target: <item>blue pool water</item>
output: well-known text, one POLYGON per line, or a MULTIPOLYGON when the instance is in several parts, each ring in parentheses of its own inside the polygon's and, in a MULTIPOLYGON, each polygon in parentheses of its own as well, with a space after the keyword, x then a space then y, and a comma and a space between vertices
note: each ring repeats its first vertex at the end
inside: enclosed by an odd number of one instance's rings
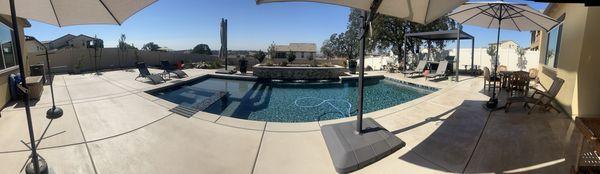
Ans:
MULTIPOLYGON (((190 84, 153 93, 158 97, 180 105, 193 106, 200 103, 217 91, 226 91, 230 94, 203 110, 206 112, 243 119, 277 122, 304 122, 335 119, 357 115, 357 82, 353 81, 323 84, 293 84, 271 83, 211 78, 207 78, 194 81, 190 84)), ((376 111, 403 103, 423 96, 432 92, 431 90, 405 85, 386 79, 370 79, 365 81, 365 92, 364 109, 365 113, 376 111)))

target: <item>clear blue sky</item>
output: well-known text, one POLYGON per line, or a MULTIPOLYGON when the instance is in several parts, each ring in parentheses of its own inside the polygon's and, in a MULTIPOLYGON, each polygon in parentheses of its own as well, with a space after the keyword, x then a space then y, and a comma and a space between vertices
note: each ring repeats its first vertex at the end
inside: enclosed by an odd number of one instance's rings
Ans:
MULTIPOLYGON (((252 50, 265 49, 272 42, 283 44, 294 42, 302 42, 317 43, 318 46, 333 33, 337 33, 345 31, 350 8, 316 3, 275 3, 256 5, 254 0, 161 0, 138 13, 126 21, 122 26, 100 25, 73 26, 61 28, 31 20, 32 27, 25 30, 25 34, 33 36, 42 41, 55 39, 66 34, 85 34, 93 37, 95 35, 104 40, 107 47, 112 47, 116 46, 121 33, 126 34, 127 38, 126 42, 132 43, 139 48, 145 43, 152 42, 177 50, 190 49, 197 44, 206 42, 213 50, 220 48, 219 33, 219 23, 221 18, 229 19, 229 49, 235 50, 246 49, 252 50)), ((465 26, 464 30, 476 37, 476 47, 484 46, 488 43, 495 42, 496 36, 496 30, 465 26)), ((502 30, 501 40, 510 39, 517 41, 520 45, 525 47, 529 46, 530 36, 528 32, 519 32, 502 30)), ((544 3, 526 2, 536 9, 542 9, 546 7, 544 3)), ((467 42, 460 42, 466 47, 467 42)))

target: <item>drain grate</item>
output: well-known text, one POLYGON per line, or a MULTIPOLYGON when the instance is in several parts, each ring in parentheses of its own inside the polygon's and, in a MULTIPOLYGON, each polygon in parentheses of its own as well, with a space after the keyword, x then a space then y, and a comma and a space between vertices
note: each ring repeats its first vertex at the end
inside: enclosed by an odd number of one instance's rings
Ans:
POLYGON ((203 110, 207 108, 213 104, 214 103, 218 101, 223 97, 227 95, 229 93, 222 91, 217 91, 211 96, 196 105, 192 106, 179 105, 174 108, 170 109, 170 111, 179 115, 189 118, 191 117, 198 112, 203 110))

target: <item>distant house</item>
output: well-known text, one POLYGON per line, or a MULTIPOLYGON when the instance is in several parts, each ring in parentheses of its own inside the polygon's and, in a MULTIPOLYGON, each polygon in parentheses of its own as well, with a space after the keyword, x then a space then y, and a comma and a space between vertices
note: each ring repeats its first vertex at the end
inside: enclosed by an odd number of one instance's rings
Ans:
MULTIPOLYGON (((500 41, 500 49, 514 49, 518 47, 519 45, 515 42, 511 40, 503 40, 505 41, 500 41)), ((489 46, 496 45, 496 43, 490 43, 489 46)))
POLYGON ((59 38, 49 42, 49 45, 48 43, 50 49, 59 49, 67 47, 78 48, 84 48, 88 47, 90 42, 94 40, 94 38, 86 35, 81 34, 77 36, 70 34, 65 35, 59 38))
POLYGON ((314 43, 291 43, 288 45, 274 45, 275 55, 274 59, 275 58, 284 58, 288 57, 286 56, 290 51, 297 56, 296 57, 296 58, 301 59, 306 59, 310 57, 316 58, 316 44, 314 43))
POLYGON ((45 51, 45 46, 39 41, 34 37, 30 36, 25 36, 25 43, 27 50, 28 53, 35 53, 45 51))

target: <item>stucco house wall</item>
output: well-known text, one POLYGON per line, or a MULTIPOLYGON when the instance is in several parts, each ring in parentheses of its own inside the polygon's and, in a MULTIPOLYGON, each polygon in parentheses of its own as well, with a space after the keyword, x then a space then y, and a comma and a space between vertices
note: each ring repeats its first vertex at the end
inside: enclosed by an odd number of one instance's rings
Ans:
MULTIPOLYGON (((13 67, 8 67, 4 69, 0 70, 0 105, 3 106, 10 101, 10 97, 8 81, 10 74, 18 73, 18 66, 11 66, 13 67)), ((23 31, 24 26, 29 26, 29 23, 24 19, 20 19, 18 20, 19 24, 19 36, 18 36, 21 40, 21 51, 23 55, 23 57, 27 57, 27 49, 25 46, 25 42, 24 29, 23 31)), ((11 21, 10 16, 4 15, 0 15, 0 25, 5 25, 9 27, 13 26, 12 25, 11 21)), ((26 60, 25 63, 25 69, 27 75, 29 71, 28 65, 26 60)))
POLYGON ((540 34, 541 40, 539 65, 542 72, 540 75, 540 82, 545 88, 549 88, 555 78, 560 78, 566 80, 556 98, 560 106, 569 114, 573 117, 580 116, 600 116, 600 108, 597 106, 600 101, 600 80, 598 76, 600 72, 597 50, 597 46, 600 45, 600 24, 597 23, 600 21, 600 7, 586 7, 582 4, 566 3, 559 4, 551 4, 545 12, 549 16, 557 19, 564 14, 563 26, 558 55, 556 59, 558 63, 556 68, 544 64, 548 43, 548 33, 544 31, 540 34))

